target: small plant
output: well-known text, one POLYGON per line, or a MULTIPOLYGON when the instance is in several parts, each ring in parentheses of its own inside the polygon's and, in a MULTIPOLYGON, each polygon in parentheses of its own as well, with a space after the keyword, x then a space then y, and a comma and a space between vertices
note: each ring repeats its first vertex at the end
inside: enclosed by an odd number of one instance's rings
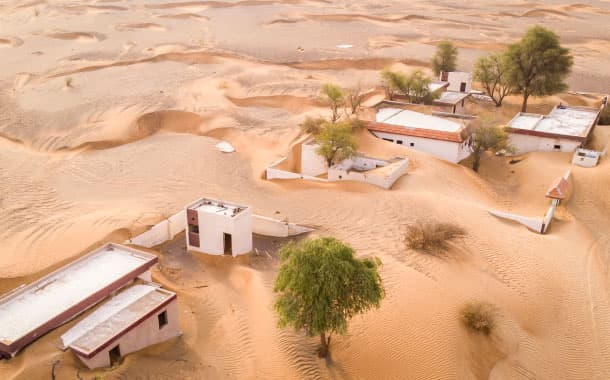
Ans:
POLYGON ((466 328, 470 329, 478 333, 481 333, 487 336, 491 334, 495 326, 495 307, 489 303, 483 302, 471 302, 464 306, 461 311, 461 316, 462 322, 466 328))
POLYGON ((65 80, 65 85, 67 88, 71 88, 72 86, 73 78, 71 77, 66 77, 65 80))
POLYGON ((299 126, 302 132, 308 134, 317 135, 321 132, 322 126, 326 121, 324 118, 318 117, 314 118, 309 116, 307 116, 303 122, 299 126))
POLYGON ((451 223, 444 223, 428 221, 419 221, 414 224, 407 227, 405 238, 406 244, 408 248, 422 251, 428 253, 436 254, 449 250, 449 241, 466 236, 466 232, 463 228, 451 223))

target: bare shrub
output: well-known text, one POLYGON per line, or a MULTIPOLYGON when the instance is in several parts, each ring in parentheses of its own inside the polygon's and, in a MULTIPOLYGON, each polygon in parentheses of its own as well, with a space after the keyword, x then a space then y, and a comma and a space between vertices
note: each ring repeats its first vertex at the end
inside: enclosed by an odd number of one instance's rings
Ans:
POLYGON ((408 248, 434 254, 443 252, 449 249, 448 243, 453 240, 466 236, 466 232, 463 228, 451 223, 444 223, 432 221, 419 221, 414 224, 407 227, 405 238, 406 244, 408 248))
POLYGON ((72 88, 73 78, 71 77, 66 77, 65 80, 65 86, 68 88, 72 88))
POLYGON ((461 316, 462 322, 466 328, 470 329, 478 333, 481 333, 487 336, 491 334, 495 326, 495 307, 489 303, 483 302, 471 302, 464 306, 461 311, 461 316))

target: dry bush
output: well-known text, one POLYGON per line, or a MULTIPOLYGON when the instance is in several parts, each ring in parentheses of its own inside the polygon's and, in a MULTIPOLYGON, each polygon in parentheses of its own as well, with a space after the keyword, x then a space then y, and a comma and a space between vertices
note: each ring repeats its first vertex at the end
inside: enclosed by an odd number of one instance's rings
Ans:
POLYGON ((71 88, 72 87, 73 79, 72 77, 67 77, 63 80, 65 80, 65 85, 67 88, 71 88))
POLYGON ((407 227, 405 238, 406 244, 408 248, 422 251, 428 253, 439 253, 449 250, 449 241, 466 236, 466 232, 463 228, 451 223, 445 223, 430 221, 419 221, 414 224, 407 227))
POLYGON ((495 326, 495 307, 489 303, 483 302, 471 302, 464 306, 461 311, 461 319, 464 326, 478 333, 481 333, 487 336, 491 334, 495 326))

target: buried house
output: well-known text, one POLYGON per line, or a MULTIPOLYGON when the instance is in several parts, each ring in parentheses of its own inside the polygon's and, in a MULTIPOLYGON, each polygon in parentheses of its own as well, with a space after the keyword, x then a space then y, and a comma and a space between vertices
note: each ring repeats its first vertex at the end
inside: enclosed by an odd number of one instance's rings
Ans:
POLYGON ((152 284, 136 284, 120 292, 90 314, 61 336, 64 350, 69 347, 88 368, 92 369, 114 365, 125 355, 139 350, 151 345, 162 342, 180 335, 179 322, 179 315, 176 294, 152 284))
POLYGON ((600 114, 600 110, 595 108, 570 106, 559 104, 547 116, 543 115, 519 112, 508 124, 509 141, 516 154, 520 154, 539 151, 573 152, 577 149, 584 146, 593 130, 600 114))
POLYGON ((252 249, 252 211, 250 207, 207 198, 202 198, 186 207, 186 230, 187 250, 214 255, 227 255, 236 256, 249 253, 252 249))
POLYGON ((138 278, 149 282, 151 278, 150 269, 158 261, 156 256, 117 244, 109 243, 28 285, 20 287, 0 298, 0 356, 11 357, 28 344, 52 330, 69 321, 101 301, 113 293, 131 283, 138 278))

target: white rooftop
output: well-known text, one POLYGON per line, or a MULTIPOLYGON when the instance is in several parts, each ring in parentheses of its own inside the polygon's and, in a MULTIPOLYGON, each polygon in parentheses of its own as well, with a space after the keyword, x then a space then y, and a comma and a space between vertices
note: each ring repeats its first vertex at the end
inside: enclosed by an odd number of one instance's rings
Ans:
POLYGON ((407 128, 415 128, 449 132, 459 132, 463 127, 461 124, 444 118, 428 115, 413 111, 394 108, 384 108, 379 110, 376 115, 376 121, 382 123, 400 126, 407 128))
POLYGON ((238 214, 242 211, 247 209, 249 206, 245 206, 207 198, 203 198, 188 206, 189 209, 194 210, 200 211, 232 217, 238 214))
POLYGON ((428 87, 431 92, 434 92, 442 88, 447 87, 448 83, 443 81, 434 81, 429 83, 428 87))
MULTIPOLYGON (((109 244, 41 279, 0 299, 0 341, 6 344, 13 342, 84 301, 93 294, 102 290, 128 274, 154 261, 156 257, 152 255, 115 244, 109 244)), ((72 317, 82 310, 73 313, 72 317)))
POLYGON ((451 104, 456 104, 463 100, 464 99, 470 95, 468 93, 464 93, 452 91, 444 91, 436 101, 437 102, 451 104))
POLYGON ((515 129, 529 130, 554 134, 581 137, 586 137, 598 116, 599 111, 591 108, 559 106, 553 109, 547 116, 532 114, 520 113, 509 123, 509 127, 515 129))
POLYGON ((175 294, 155 286, 142 284, 130 287, 122 291, 117 295, 109 300, 61 336, 64 347, 70 347, 84 353, 90 353, 110 340, 119 333, 126 330, 147 314, 160 306, 167 300, 175 296, 175 294))

